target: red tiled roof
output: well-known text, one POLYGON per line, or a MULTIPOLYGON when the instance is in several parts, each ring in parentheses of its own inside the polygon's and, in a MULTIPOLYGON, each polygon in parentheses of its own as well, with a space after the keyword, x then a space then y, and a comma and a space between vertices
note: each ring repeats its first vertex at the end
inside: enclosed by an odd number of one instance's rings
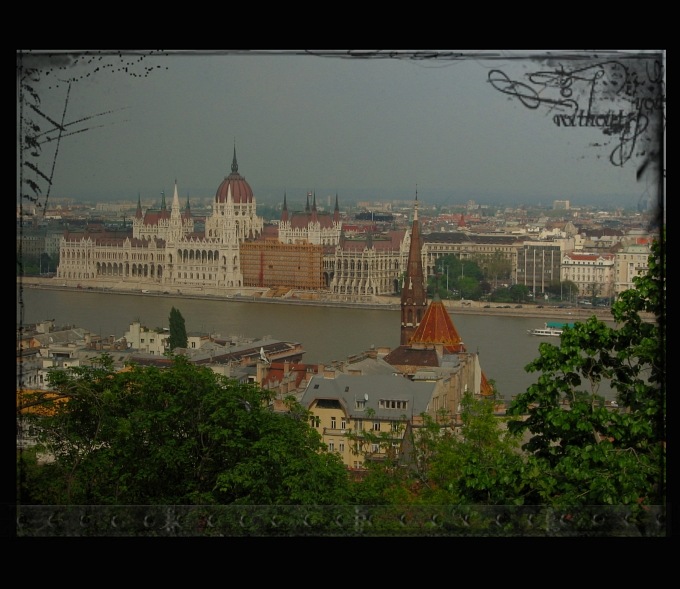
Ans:
POLYGON ((144 225, 158 225, 160 220, 169 220, 171 213, 168 209, 164 210, 147 210, 144 216, 144 225))
POLYGON ((408 344, 442 344, 448 353, 465 352, 465 347, 452 321, 450 316, 441 299, 436 297, 427 308, 423 317, 408 344))
MULTIPOLYGON (((303 213, 297 213, 289 213, 289 220, 293 229, 302 229, 307 228, 309 224, 313 221, 312 217, 312 213, 301 212, 303 213)), ((332 228, 334 220, 330 213, 320 212, 316 212, 317 217, 316 219, 319 223, 321 228, 332 228)))

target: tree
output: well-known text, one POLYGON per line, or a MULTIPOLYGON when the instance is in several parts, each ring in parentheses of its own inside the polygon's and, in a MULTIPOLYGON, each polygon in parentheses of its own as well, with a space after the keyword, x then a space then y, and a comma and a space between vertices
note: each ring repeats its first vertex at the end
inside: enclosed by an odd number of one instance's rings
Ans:
POLYGON ((345 467, 336 455, 326 452, 319 434, 308 425, 308 414, 291 396, 285 412, 272 412, 270 395, 257 387, 225 378, 206 367, 192 365, 185 356, 173 356, 171 368, 129 366, 126 371, 114 372, 112 358, 104 353, 93 365, 49 373, 50 388, 58 394, 35 401, 50 405, 50 413, 34 420, 41 429, 41 449, 55 459, 45 466, 25 469, 20 496, 45 504, 112 505, 219 505, 236 504, 259 505, 336 505, 348 503, 349 483, 345 467))
POLYGON ((169 317, 169 332, 170 330, 168 341, 169 350, 172 351, 176 348, 186 348, 188 344, 187 331, 186 333, 185 321, 180 311, 173 306, 171 309, 169 317))
MULTIPOLYGON (((389 445, 383 443, 386 459, 379 461, 366 461, 368 472, 356 489, 363 503, 396 505, 498 505, 523 504, 522 485, 523 458, 519 450, 519 440, 500 425, 505 421, 494 414, 494 401, 476 398, 467 392, 462 399, 461 424, 452 424, 444 414, 435 419, 425 414, 421 415, 418 425, 407 428, 403 448, 410 448, 403 454, 391 453, 389 445)), ((362 432, 361 437, 371 436, 373 432, 362 432)), ((372 443, 380 442, 380 438, 373 435, 372 443)))
POLYGON ((527 366, 528 371, 541 373, 536 383, 513 401, 507 412, 516 418, 509 423, 510 430, 518 434, 529 434, 528 442, 522 447, 530 454, 526 472, 526 483, 532 490, 527 500, 537 504, 566 505, 665 505, 666 484, 665 317, 665 232, 653 244, 647 275, 634 278, 634 288, 621 293, 611 311, 617 327, 611 327, 593 317, 564 331, 559 345, 541 343, 539 357, 527 366), (602 380, 608 380, 616 394, 616 407, 608 406, 598 392, 602 380), (657 322, 643 321, 640 312, 653 313, 657 322))

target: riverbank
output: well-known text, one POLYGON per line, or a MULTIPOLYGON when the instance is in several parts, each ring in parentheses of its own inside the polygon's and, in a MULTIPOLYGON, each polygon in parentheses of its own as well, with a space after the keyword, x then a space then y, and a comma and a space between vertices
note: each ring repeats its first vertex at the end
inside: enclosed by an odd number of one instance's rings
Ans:
MULTIPOLYGON (((302 291, 289 291, 286 296, 267 296, 267 289, 241 289, 238 293, 217 295, 198 289, 184 288, 175 292, 145 290, 130 284, 121 289, 120 283, 103 286, 82 286, 77 283, 51 278, 25 277, 17 280, 17 287, 90 293, 100 292, 130 296, 187 298, 213 300, 218 299, 227 301, 269 304, 302 305, 341 308, 359 308, 394 311, 401 309, 399 296, 375 296, 372 302, 329 299, 324 293, 306 293, 302 291)), ((534 304, 510 305, 502 303, 491 303, 476 301, 444 300, 444 305, 452 314, 469 315, 529 317, 541 318, 545 321, 558 320, 571 322, 582 321, 594 315, 602 321, 612 321, 610 308, 596 307, 563 307, 545 304, 541 305, 534 304)), ((652 315, 643 314, 643 320, 651 322, 656 321, 652 315)))

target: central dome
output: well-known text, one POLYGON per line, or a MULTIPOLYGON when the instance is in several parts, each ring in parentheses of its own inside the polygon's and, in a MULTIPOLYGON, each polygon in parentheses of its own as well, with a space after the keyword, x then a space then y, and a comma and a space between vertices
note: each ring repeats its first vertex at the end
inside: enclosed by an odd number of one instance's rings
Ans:
POLYGON ((243 176, 238 173, 238 167, 235 149, 235 146, 231 168, 231 174, 224 178, 217 190, 215 198, 215 202, 226 202, 229 189, 231 189, 231 195, 233 203, 252 203, 253 199, 253 191, 243 176))

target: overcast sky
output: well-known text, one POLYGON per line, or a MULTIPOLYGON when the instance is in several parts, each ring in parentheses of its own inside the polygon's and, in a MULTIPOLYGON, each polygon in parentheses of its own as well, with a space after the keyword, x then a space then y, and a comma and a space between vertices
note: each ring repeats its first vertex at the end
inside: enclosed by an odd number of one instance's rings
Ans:
POLYGON ((27 134, 36 137, 39 147, 22 151, 20 179, 35 182, 23 190, 39 199, 58 198, 159 201, 162 190, 171 195, 176 179, 181 200, 213 196, 222 179, 230 173, 234 144, 240 172, 250 184, 259 203, 281 203, 285 191, 290 206, 300 208, 308 191, 314 191, 321 205, 337 193, 341 201, 413 199, 415 191, 424 203, 461 204, 472 198, 481 203, 531 204, 569 198, 573 203, 632 207, 657 193, 658 177, 651 164, 637 179, 637 171, 661 144, 656 128, 663 127, 657 66, 648 50, 610 53, 486 51, 406 51, 396 55, 357 51, 350 57, 318 51, 250 52, 246 54, 140 50, 118 54, 101 50, 75 51, 67 55, 19 52, 18 123, 24 148, 27 134), (60 140, 56 127, 62 120, 65 124, 60 140))

